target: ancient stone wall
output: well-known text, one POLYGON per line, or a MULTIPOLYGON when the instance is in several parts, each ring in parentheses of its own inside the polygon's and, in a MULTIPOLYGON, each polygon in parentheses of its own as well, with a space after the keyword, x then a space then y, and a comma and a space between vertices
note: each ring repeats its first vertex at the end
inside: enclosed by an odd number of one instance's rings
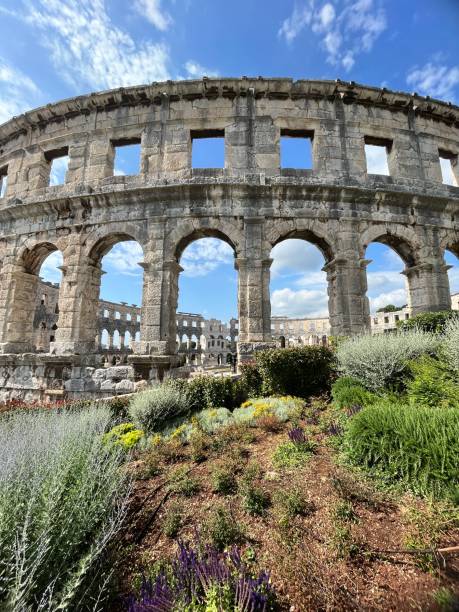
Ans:
POLYGON ((427 98, 342 82, 244 78, 158 83, 81 96, 31 111, 0 126, 0 173, 9 179, 0 207, 0 349, 13 364, 16 355, 28 353, 33 345, 33 303, 40 265, 49 253, 59 248, 63 255, 63 277, 59 300, 59 323, 50 353, 78 361, 96 353, 97 318, 102 258, 117 241, 137 239, 143 250, 144 280, 140 342, 133 344, 132 364, 138 376, 161 376, 164 370, 178 363, 176 348, 176 314, 180 255, 190 242, 204 236, 220 237, 233 248, 238 276, 238 349, 240 361, 271 342, 269 284, 272 246, 287 238, 303 238, 318 246, 326 261, 331 332, 334 336, 358 333, 369 328, 365 249, 375 240, 391 246, 404 259, 411 313, 448 308, 451 304, 444 249, 459 254, 459 188, 442 184, 440 157, 448 158, 459 180, 459 108, 427 98), (280 168, 279 144, 281 137, 312 139, 313 165, 311 170, 280 168), (225 168, 196 169, 191 167, 193 141, 210 136, 224 136, 225 168), (113 176, 116 148, 136 141, 141 145, 140 173, 134 176, 113 176), (364 145, 380 145, 386 153, 390 177, 368 173, 364 145), (66 154, 70 157, 64 185, 48 186, 53 159, 66 154))

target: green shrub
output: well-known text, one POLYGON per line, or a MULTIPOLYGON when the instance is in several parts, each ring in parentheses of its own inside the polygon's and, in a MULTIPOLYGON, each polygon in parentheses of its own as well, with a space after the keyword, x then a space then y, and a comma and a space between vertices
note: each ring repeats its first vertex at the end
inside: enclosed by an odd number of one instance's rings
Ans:
POLYGON ((0 609, 5 612, 40 610, 93 610, 95 602, 102 607, 103 594, 111 572, 106 563, 108 548, 124 519, 129 488, 125 470, 119 468, 125 454, 121 448, 103 443, 103 435, 111 423, 108 407, 94 406, 88 410, 35 411, 10 413, 0 418, 0 609))
POLYGON ((243 538, 243 531, 229 511, 224 507, 218 507, 212 510, 203 526, 204 533, 212 545, 218 550, 222 551, 227 547, 241 542, 243 538))
POLYGON ((299 444, 289 441, 279 445, 274 452, 272 459, 274 466, 279 469, 284 468, 290 468, 302 466, 309 460, 315 449, 315 442, 309 441, 299 444))
POLYGON ((457 316, 449 320, 445 328, 444 340, 442 350, 443 348, 443 354, 449 366, 459 378, 459 317, 457 316))
POLYGON ((168 509, 164 517, 162 528, 162 532, 169 538, 173 538, 177 537, 181 527, 183 519, 181 510, 178 504, 172 504, 168 509))
POLYGON ((111 417, 115 422, 119 422, 128 419, 128 409, 130 398, 126 397, 114 397, 107 401, 106 404, 110 411, 111 417))
POLYGON ((414 329, 426 332, 439 333, 443 333, 448 322, 453 318, 457 318, 457 312, 449 310, 447 311, 431 312, 421 313, 407 320, 401 321, 398 323, 398 327, 403 331, 414 330, 414 329))
POLYGON ((237 486, 234 470, 230 468, 221 467, 223 468, 216 468, 211 474, 212 486, 214 492, 224 495, 230 495, 235 493, 237 486))
POLYGON ((165 384, 135 394, 130 403, 129 408, 129 414, 134 423, 139 427, 149 433, 156 431, 166 424, 170 420, 189 412, 189 404, 186 395, 182 393, 172 385, 165 384))
POLYGON ((382 400, 376 404, 366 407, 350 420, 345 435, 345 453, 351 462, 378 474, 388 484, 400 484, 418 494, 425 495, 431 494, 436 497, 457 495, 459 483, 459 409, 452 408, 441 410, 428 407, 407 405, 382 400))
POLYGON ((407 361, 421 355, 435 352, 439 345, 439 340, 436 335, 416 330, 405 332, 375 335, 366 335, 354 337, 340 344, 336 351, 340 370, 347 376, 355 378, 366 388, 371 391, 379 391, 399 385, 407 369, 407 361))
POLYGON ((233 408, 238 398, 239 391, 236 387, 232 379, 228 377, 215 377, 207 375, 201 375, 192 378, 188 381, 188 385, 186 391, 190 407, 194 411, 219 407, 233 408))
POLYGON ((410 402, 416 405, 423 405, 433 407, 459 407, 459 386, 451 379, 451 375, 445 364, 438 360, 428 356, 422 356, 422 357, 410 363, 410 369, 414 378, 407 383, 407 391, 410 402))
POLYGON ((260 371, 257 364, 254 362, 241 363, 239 367, 241 372, 240 383, 246 393, 247 397, 256 397, 262 394, 262 379, 260 371))
POLYGON ((306 499, 302 492, 295 488, 291 490, 283 490, 277 493, 275 497, 275 502, 280 514, 280 522, 286 526, 295 516, 305 516, 313 512, 314 507, 312 503, 306 500, 306 499))
POLYGON ((270 495, 262 489, 251 484, 244 487, 242 499, 242 504, 245 511, 254 516, 263 516, 270 504, 270 495))
POLYGON ((308 398, 313 395, 318 395, 329 388, 333 371, 334 355, 328 347, 320 346, 305 346, 285 349, 275 349, 262 351, 255 353, 255 362, 259 370, 262 380, 262 394, 267 395, 290 395, 303 398, 308 398))
POLYGON ((349 376, 342 376, 335 381, 332 386, 332 399, 339 409, 350 407, 354 405, 364 406, 371 403, 375 400, 375 395, 366 390, 357 379, 349 376))

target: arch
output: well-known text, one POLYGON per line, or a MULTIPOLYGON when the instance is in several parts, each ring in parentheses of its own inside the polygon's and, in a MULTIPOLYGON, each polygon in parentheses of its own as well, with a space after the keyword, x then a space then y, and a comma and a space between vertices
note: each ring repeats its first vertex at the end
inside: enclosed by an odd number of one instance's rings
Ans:
POLYGON ((321 251, 326 263, 332 261, 337 250, 330 229, 330 225, 319 221, 315 219, 299 219, 295 220, 270 220, 265 223, 265 242, 264 249, 267 256, 274 246, 287 239, 301 239, 314 245, 321 251))
POLYGON ((112 340, 112 346, 117 349, 119 349, 121 345, 121 337, 119 332, 116 328, 113 333, 112 340))
POLYGON ((124 346, 127 348, 131 348, 132 337, 130 331, 128 330, 127 329, 124 335, 124 346))
POLYGON ((141 336, 140 332, 138 329, 135 333, 135 342, 140 342, 141 336))
POLYGON ((374 242, 378 242, 392 248, 401 258, 408 267, 414 266, 419 263, 419 256, 416 248, 417 238, 413 230, 402 226, 392 227, 378 225, 371 226, 362 233, 360 240, 360 256, 364 260, 366 250, 369 245, 374 242))
POLYGON ((110 338, 108 330, 104 328, 101 333, 100 338, 100 344, 102 349, 108 349, 110 345, 110 338))
POLYGON ((20 261, 25 271, 31 274, 39 275, 38 274, 42 265, 49 255, 60 250, 54 243, 48 242, 42 242, 36 244, 31 248, 26 247, 22 252, 20 257, 20 261))
POLYGON ((95 265, 99 264, 102 258, 109 252, 112 247, 121 242, 134 241, 138 243, 144 253, 148 242, 148 230, 145 224, 139 225, 132 223, 126 222, 124 223, 113 223, 102 226, 91 232, 86 236, 84 248, 84 252, 95 265))
POLYGON ((174 250, 174 257, 178 263, 183 253, 188 246, 197 240, 204 238, 214 238, 219 239, 228 244, 233 250, 236 258, 236 246, 230 238, 223 232, 221 230, 208 228, 203 228, 201 229, 193 230, 192 232, 182 237, 177 243, 174 250))

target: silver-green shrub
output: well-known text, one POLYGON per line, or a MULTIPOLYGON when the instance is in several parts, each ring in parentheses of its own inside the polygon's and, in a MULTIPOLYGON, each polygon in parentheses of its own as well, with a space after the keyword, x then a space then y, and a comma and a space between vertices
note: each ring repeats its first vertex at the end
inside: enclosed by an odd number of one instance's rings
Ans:
POLYGON ((129 484, 121 467, 122 449, 110 448, 102 442, 102 436, 109 423, 109 411, 100 407, 82 411, 34 411, 10 413, 0 418, 0 610, 7 612, 28 612, 46 610, 87 610, 99 608, 109 576, 108 568, 103 562, 108 546, 117 532, 125 515, 129 484))
POLYGON ((131 401, 128 410, 130 416, 133 422, 141 429, 149 433, 161 429, 168 421, 185 414, 189 411, 189 407, 187 395, 183 392, 171 385, 162 384, 136 394, 131 401))
POLYGON ((360 381, 364 387, 372 391, 379 391, 394 384, 406 369, 408 360, 415 358, 421 355, 434 352, 439 345, 439 338, 434 334, 420 331, 415 329, 411 331, 377 335, 364 335, 351 338, 339 344, 337 348, 337 355, 339 368, 345 375, 353 377, 360 381))
POLYGON ((449 320, 445 327, 443 345, 443 354, 450 368, 455 371, 458 376, 459 374, 459 316, 449 320))

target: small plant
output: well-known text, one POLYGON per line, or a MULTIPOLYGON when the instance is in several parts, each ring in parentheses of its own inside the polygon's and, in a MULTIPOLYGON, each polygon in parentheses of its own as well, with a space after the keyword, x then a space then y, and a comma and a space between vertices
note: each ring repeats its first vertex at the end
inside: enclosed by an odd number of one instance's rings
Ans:
POLYGON ((230 611, 265 612, 274 600, 274 593, 271 586, 268 573, 263 571, 252 577, 239 550, 234 547, 231 551, 223 553, 214 547, 208 547, 202 552, 183 543, 179 543, 179 550, 175 559, 170 565, 157 571, 152 579, 143 578, 139 595, 131 595, 127 602, 127 612, 149 612, 153 611, 170 612, 181 610, 222 611, 230 611))
POLYGON ((189 413, 189 404, 186 395, 173 386, 165 384, 140 392, 134 395, 129 406, 129 413, 134 423, 140 428, 149 433, 156 431, 162 427, 169 421, 177 417, 189 413))
POLYGON ((339 523, 334 525, 331 541, 332 548, 334 549, 338 558, 343 559, 351 559, 356 557, 361 550, 360 546, 354 539, 352 535, 351 530, 348 524, 339 523))
POLYGON ((294 427, 288 431, 288 436, 292 443, 296 444, 297 445, 303 445, 307 443, 307 439, 304 430, 300 427, 294 427))
POLYGON ((191 458, 195 463, 200 463, 206 459, 208 455, 212 440, 210 436, 199 428, 193 428, 190 436, 189 441, 191 458))
POLYGON ((339 409, 348 408, 353 405, 365 406, 373 402, 376 398, 376 396, 365 389, 357 378, 354 378, 350 376, 341 376, 332 384, 332 395, 333 401, 339 409))
POLYGON ((313 453, 316 445, 312 441, 308 441, 302 444, 297 444, 290 441, 285 443, 281 443, 276 449, 273 455, 272 460, 275 467, 279 469, 284 468, 292 468, 304 465, 309 459, 313 453))
POLYGON ((242 507, 250 514, 256 516, 263 516, 270 504, 270 496, 260 488, 252 485, 244 487, 242 507))
POLYGON ((130 423, 122 423, 112 428, 108 433, 104 434, 103 439, 103 444, 118 446, 128 451, 135 447, 144 436, 144 432, 135 428, 134 424, 130 423))
POLYGON ((169 509, 167 510, 163 521, 162 530, 165 536, 172 538, 176 538, 180 530, 182 523, 183 518, 182 513, 178 505, 171 505, 169 509))
POLYGON ((235 493, 237 488, 237 484, 235 475, 234 470, 225 467, 215 468, 211 474, 212 487, 214 492, 224 495, 231 495, 235 493))
POLYGON ((443 353, 450 368, 459 376, 459 316, 452 319, 446 324, 444 332, 443 353))
POLYGON ((459 600, 457 596, 449 589, 445 587, 441 587, 433 593, 433 597, 434 601, 438 606, 441 612, 453 612, 458 609, 459 600))
POLYGON ((263 430, 269 433, 277 433, 282 427, 282 423, 276 415, 272 414, 261 415, 257 420, 257 425, 263 430))
POLYGON ((407 383, 407 392, 410 402, 414 405, 420 405, 429 406, 435 408, 445 408, 454 407, 459 408, 459 385, 454 381, 446 364, 439 360, 428 356, 423 356, 420 358, 409 363, 409 367, 414 378, 407 383))
POLYGON ((333 519, 343 522, 358 522, 358 518, 354 510, 352 503, 348 500, 339 500, 336 504, 333 510, 333 519))
POLYGON ((199 492, 201 487, 199 481, 188 476, 183 470, 179 470, 177 474, 175 474, 169 487, 170 490, 175 493, 187 497, 192 497, 199 492))
POLYGON ((216 507, 210 514, 207 520, 203 526, 203 531, 213 547, 220 551, 229 546, 240 543, 243 539, 243 531, 229 511, 224 507, 216 507))
POLYGON ((314 511, 314 507, 312 503, 306 500, 302 492, 295 488, 291 490, 284 490, 276 494, 275 498, 275 502, 279 515, 279 520, 282 526, 288 526, 293 518, 297 516, 306 516, 310 514, 314 511))

